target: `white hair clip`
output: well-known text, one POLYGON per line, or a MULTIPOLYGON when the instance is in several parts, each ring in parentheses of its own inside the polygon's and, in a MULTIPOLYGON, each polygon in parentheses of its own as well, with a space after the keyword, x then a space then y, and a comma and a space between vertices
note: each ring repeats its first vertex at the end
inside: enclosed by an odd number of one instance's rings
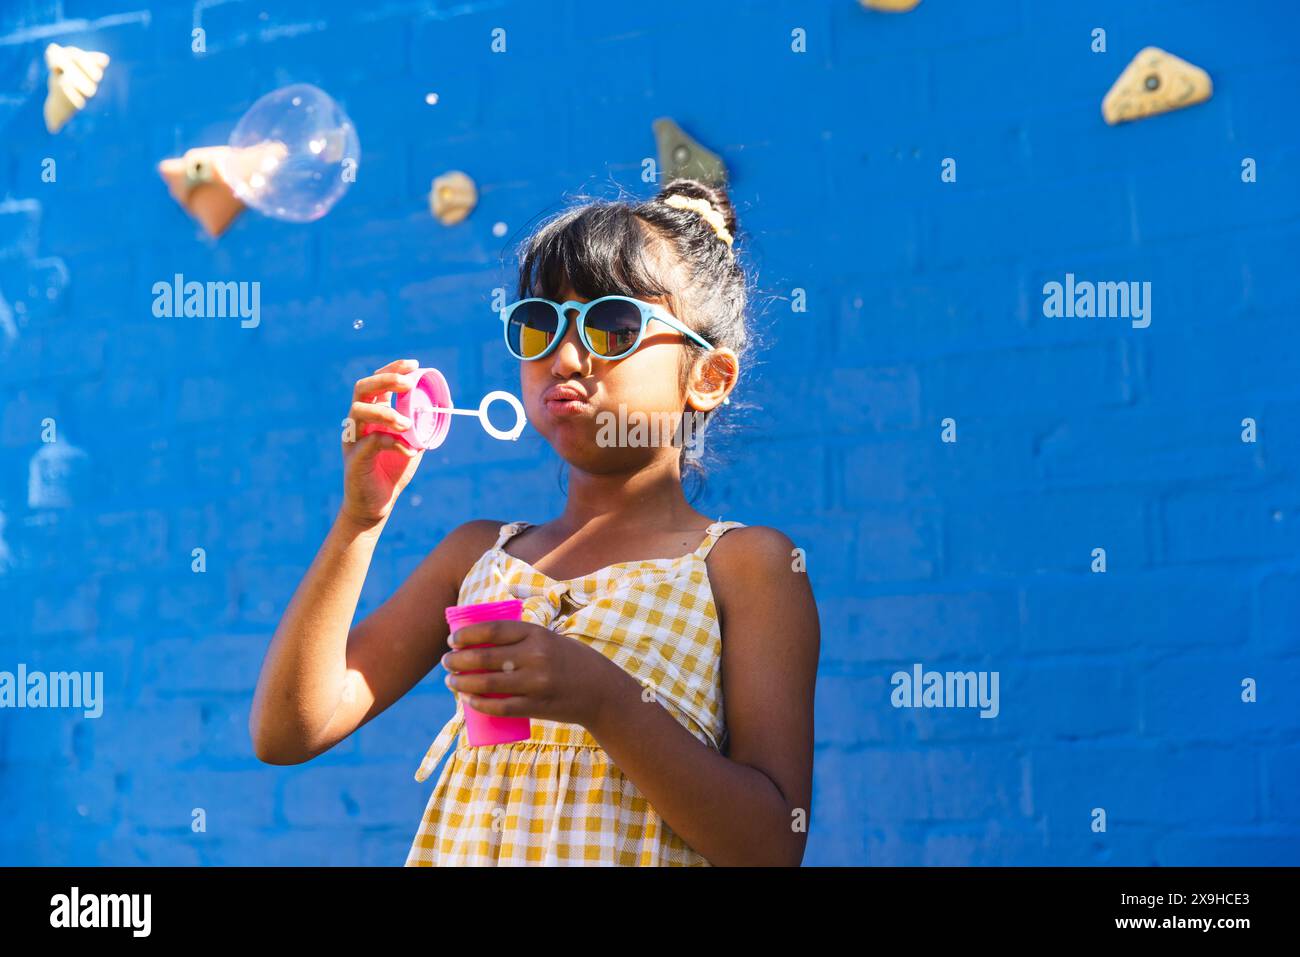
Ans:
POLYGON ((707 201, 703 199, 674 194, 663 201, 667 205, 695 212, 708 222, 719 238, 730 248, 733 243, 733 238, 726 226, 724 217, 716 208, 707 201))

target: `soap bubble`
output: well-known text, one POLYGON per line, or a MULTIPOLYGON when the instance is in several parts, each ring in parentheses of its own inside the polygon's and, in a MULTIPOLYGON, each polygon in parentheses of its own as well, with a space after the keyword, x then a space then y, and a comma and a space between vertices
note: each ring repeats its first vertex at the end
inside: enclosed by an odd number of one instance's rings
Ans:
POLYGON ((293 222, 311 222, 324 216, 353 182, 359 161, 359 143, 354 126, 342 108, 327 93, 309 84, 294 84, 269 93, 256 101, 240 120, 231 135, 228 150, 220 157, 221 173, 243 203, 272 218, 293 222))

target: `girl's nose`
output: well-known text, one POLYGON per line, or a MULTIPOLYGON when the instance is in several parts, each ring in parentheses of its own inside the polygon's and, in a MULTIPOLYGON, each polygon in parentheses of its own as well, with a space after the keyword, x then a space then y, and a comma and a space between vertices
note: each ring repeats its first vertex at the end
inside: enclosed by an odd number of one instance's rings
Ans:
POLYGON ((553 368, 558 373, 566 373, 582 368, 584 350, 577 333, 577 327, 570 314, 570 321, 564 335, 553 354, 553 368))

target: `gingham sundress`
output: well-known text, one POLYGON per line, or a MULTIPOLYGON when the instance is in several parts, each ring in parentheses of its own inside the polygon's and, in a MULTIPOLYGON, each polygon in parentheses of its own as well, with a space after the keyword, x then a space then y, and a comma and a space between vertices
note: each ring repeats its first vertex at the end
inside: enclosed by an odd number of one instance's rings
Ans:
MULTIPOLYGON (((583 726, 533 718, 530 740, 471 748, 463 732, 463 704, 457 695, 456 712, 437 735, 414 776, 423 783, 453 745, 457 744, 434 788, 406 860, 406 866, 507 865, 710 866, 671 829, 583 726)), ((740 522, 712 522, 703 541, 690 555, 617 563, 576 579, 554 580, 503 549, 508 539, 532 523, 516 522, 501 526, 497 542, 469 569, 459 593, 458 604, 522 599, 523 618, 595 648, 640 681, 647 693, 704 744, 721 751, 727 740, 721 685, 721 630, 704 560, 719 537, 740 522)))

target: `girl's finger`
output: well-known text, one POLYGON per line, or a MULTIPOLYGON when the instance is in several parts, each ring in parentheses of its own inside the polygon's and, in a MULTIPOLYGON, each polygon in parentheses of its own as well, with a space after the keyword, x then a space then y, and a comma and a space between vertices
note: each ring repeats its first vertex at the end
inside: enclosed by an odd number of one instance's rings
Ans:
POLYGON ((400 359, 393 361, 378 369, 370 376, 361 378, 354 386, 354 398, 358 397, 357 388, 360 383, 379 375, 393 373, 401 375, 419 368, 419 360, 411 359, 400 359))
POLYGON ((361 401, 376 401, 380 399, 386 400, 392 392, 409 392, 414 385, 414 378, 409 371, 404 373, 392 371, 373 374, 358 380, 354 387, 354 399, 361 401))
POLYGON ((526 638, 530 632, 531 624, 520 621, 497 620, 473 623, 456 630, 449 635, 449 644, 454 648, 462 648, 469 645, 485 644, 502 645, 518 643, 526 638))
POLYGON ((448 674, 444 680, 447 687, 458 693, 489 696, 502 694, 517 695, 524 690, 517 674, 505 672, 489 672, 475 674, 448 674))
POLYGON ((518 716, 529 716, 529 710, 527 704, 527 699, 521 696, 514 696, 503 698, 486 697, 467 693, 464 697, 467 705, 480 713, 495 716, 511 717, 518 716))
POLYGON ((391 406, 382 404, 359 402, 353 402, 349 414, 353 421, 357 423, 369 423, 392 426, 401 431, 405 431, 411 428, 413 423, 391 406))
POLYGON ((411 371, 419 367, 419 360, 411 359, 399 359, 391 362, 379 369, 375 370, 375 374, 390 372, 397 372, 402 373, 411 371))
POLYGON ((481 670, 511 672, 518 670, 522 659, 519 648, 509 645, 489 647, 465 648, 444 653, 439 663, 448 671, 458 673, 481 670))
POLYGON ((422 454, 422 450, 418 451, 412 449, 394 435, 384 432, 373 432, 360 439, 357 443, 357 455, 361 456, 361 461, 365 461, 383 451, 397 451, 409 459, 422 454))

